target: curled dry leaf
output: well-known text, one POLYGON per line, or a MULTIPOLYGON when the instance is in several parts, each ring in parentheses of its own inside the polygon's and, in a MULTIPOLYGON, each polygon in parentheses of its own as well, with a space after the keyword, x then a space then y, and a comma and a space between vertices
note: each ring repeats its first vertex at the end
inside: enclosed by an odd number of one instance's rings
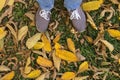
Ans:
POLYGON ((14 4, 14 0, 9 0, 7 4, 7 5, 12 6, 14 4))
POLYGON ((49 40, 48 39, 44 33, 41 38, 43 43, 44 43, 44 45, 43 49, 48 52, 49 52, 53 49, 51 49, 51 44, 49 40))
POLYGON ((0 39, 0 51, 2 51, 4 47, 4 39, 0 39))
POLYGON ((0 3, 0 12, 2 10, 5 5, 6 0, 1 0, 0 3))
POLYGON ((41 71, 39 70, 35 70, 31 72, 25 77, 30 78, 34 78, 38 77, 41 73, 41 71))
POLYGON ((28 31, 28 26, 23 26, 18 32, 18 41, 19 41, 24 38, 24 35, 25 37, 28 31))
POLYGON ((48 67, 52 67, 53 65, 52 61, 49 60, 40 56, 39 55, 36 61, 40 66, 48 67))
POLYGON ((4 65, 0 65, 0 72, 5 71, 10 71, 10 68, 4 65))
POLYGON ((12 80, 14 78, 15 74, 15 73, 16 72, 12 71, 8 73, 1 78, 0 79, 1 80, 12 80))
POLYGON ((42 42, 37 42, 34 46, 33 48, 36 49, 40 49, 44 47, 44 43, 42 42))
POLYGON ((118 0, 109 0, 113 3, 116 4, 120 4, 118 0))
POLYGON ((101 7, 102 1, 91 1, 89 2, 83 3, 82 7, 84 11, 90 11, 99 9, 101 7))
POLYGON ((53 60, 55 68, 56 68, 59 72, 60 68, 61 59, 56 56, 55 53, 55 52, 51 55, 53 56, 53 60))
POLYGON ((74 43, 71 38, 67 38, 67 43, 69 50, 73 52, 74 54, 75 52, 75 47, 74 43))
POLYGON ((36 34, 27 40, 26 45, 28 48, 29 49, 33 48, 33 47, 38 41, 38 39, 39 41, 41 37, 41 33, 36 33, 36 34))
POLYGON ((8 31, 5 31, 1 26, 0 31, 0 39, 2 39, 6 36, 7 32, 8 31))
POLYGON ((107 41, 105 40, 101 40, 103 39, 99 40, 107 47, 108 47, 108 49, 112 52, 114 49, 113 45, 107 41))
POLYGON ((62 59, 67 61, 74 62, 78 61, 78 59, 74 53, 64 50, 61 50, 57 49, 56 52, 56 56, 62 59))
POLYGON ((63 73, 63 75, 61 77, 62 80, 70 80, 74 78, 75 77, 75 73, 73 72, 67 72, 63 73))
POLYGON ((84 61, 79 67, 78 73, 84 72, 84 71, 88 70, 88 62, 86 61, 84 61))
POLYGON ((86 12, 87 17, 88 19, 87 20, 91 25, 93 29, 98 30, 98 29, 95 23, 89 13, 86 12))

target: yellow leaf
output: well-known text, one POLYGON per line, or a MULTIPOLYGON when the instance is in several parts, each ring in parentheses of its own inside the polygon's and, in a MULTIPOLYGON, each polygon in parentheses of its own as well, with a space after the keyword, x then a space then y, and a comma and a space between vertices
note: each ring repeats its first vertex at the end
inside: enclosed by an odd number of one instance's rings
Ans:
POLYGON ((36 33, 36 34, 27 40, 26 45, 28 48, 29 49, 31 49, 38 41, 39 39, 40 41, 41 33, 36 33))
POLYGON ((23 26, 18 32, 18 41, 19 41, 24 38, 25 34, 26 35, 28 31, 28 26, 23 26))
POLYGON ((120 58, 118 61, 120 65, 120 58))
POLYGON ((56 52, 56 56, 64 60, 66 60, 72 62, 78 61, 78 59, 74 53, 64 50, 58 50, 57 48, 56 52))
POLYGON ((31 62, 31 58, 29 56, 27 59, 26 65, 24 71, 25 74, 31 73, 30 72, 32 68, 29 66, 31 62))
POLYGON ((59 41, 60 39, 61 34, 58 34, 53 41, 55 43, 59 41))
POLYGON ((36 49, 40 49, 44 47, 44 43, 42 42, 37 42, 34 46, 33 48, 36 49))
POLYGON ((60 68, 61 59, 56 56, 54 51, 53 56, 53 60, 55 68, 56 68, 59 72, 60 68))
POLYGON ((70 80, 74 78, 75 77, 75 73, 73 72, 67 72, 63 73, 63 74, 61 78, 63 80, 70 80))
POLYGON ((41 71, 39 70, 35 70, 31 72, 27 75, 27 78, 34 78, 38 77, 41 73, 41 71))
POLYGON ((7 32, 2 28, 0 28, 0 39, 2 39, 6 36, 7 32))
POLYGON ((6 0, 1 0, 0 3, 0 11, 1 11, 5 4, 6 0))
POLYGON ((100 4, 103 4, 104 0, 99 0, 100 4))
POLYGON ((61 45, 59 43, 55 43, 55 48, 56 50, 61 48, 61 45))
POLYGON ((52 61, 49 60, 40 56, 39 55, 36 62, 40 65, 46 67, 52 67, 53 66, 52 61))
POLYGON ((110 36, 115 37, 120 37, 120 31, 118 30, 112 29, 108 29, 108 34, 109 32, 110 36))
POLYGON ((15 73, 16 72, 12 71, 2 77, 0 80, 12 80, 15 75, 15 73))
POLYGON ((100 40, 107 48, 108 46, 108 49, 112 52, 114 49, 113 45, 107 41, 105 40, 100 40))
POLYGON ((84 72, 84 71, 88 70, 88 62, 86 61, 82 63, 79 67, 78 73, 84 72))
POLYGON ((85 36, 85 38, 89 43, 93 43, 93 39, 89 36, 85 36))
POLYGON ((7 4, 7 5, 12 6, 14 4, 14 0, 9 0, 7 4))
POLYGON ((69 50, 73 52, 74 54, 75 52, 75 47, 74 43, 71 38, 67 38, 67 43, 69 50))
POLYGON ((46 36, 45 35, 44 33, 41 38, 43 43, 44 43, 44 45, 43 49, 46 51, 50 52, 51 50, 51 46, 50 42, 46 36))
POLYGON ((101 1, 92 1, 84 3, 83 3, 82 7, 84 11, 90 11, 99 9, 101 6, 101 1))

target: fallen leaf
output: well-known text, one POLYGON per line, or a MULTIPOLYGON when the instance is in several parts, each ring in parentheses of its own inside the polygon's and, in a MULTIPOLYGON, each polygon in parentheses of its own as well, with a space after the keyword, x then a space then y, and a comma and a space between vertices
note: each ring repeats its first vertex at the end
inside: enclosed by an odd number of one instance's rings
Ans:
POLYGON ((31 72, 25 77, 30 78, 34 78, 38 77, 41 73, 41 71, 39 70, 35 70, 31 72))
POLYGON ((74 43, 71 38, 67 38, 67 43, 69 50, 73 52, 74 54, 75 52, 75 47, 74 43))
POLYGON ((86 61, 84 61, 79 67, 78 73, 84 72, 84 71, 88 70, 88 62, 86 61))
POLYGON ((53 60, 55 68, 56 68, 59 72, 60 68, 61 59, 56 56, 55 53, 55 52, 51 55, 53 56, 53 60))
POLYGON ((10 68, 4 65, 0 65, 0 72, 5 71, 10 71, 10 68))
POLYGON ((114 49, 113 45, 107 41, 105 40, 101 40, 103 39, 99 40, 107 47, 108 47, 108 49, 112 52, 114 49))
POLYGON ((28 31, 28 26, 23 26, 18 32, 18 41, 19 41, 24 38, 24 35, 25 37, 28 31))
POLYGON ((41 33, 36 33, 36 34, 27 40, 26 45, 28 48, 29 49, 33 48, 33 47, 38 41, 38 39, 39 41, 41 37, 41 33))
POLYGON ((15 73, 16 72, 12 71, 3 76, 0 80, 12 80, 14 78, 15 74, 15 73))
POLYGON ((62 46, 58 43, 56 41, 55 46, 56 51, 57 49, 61 49, 62 46))
POLYGON ((34 80, 45 80, 46 75, 49 73, 47 72, 45 73, 44 73, 34 80))
POLYGON ((74 80, 88 80, 86 79, 90 76, 83 76, 79 77, 75 77, 74 80))
POLYGON ((41 38, 43 43, 44 43, 44 47, 43 48, 45 51, 49 52, 53 49, 51 49, 51 44, 47 37, 46 37, 44 33, 41 38))
POLYGON ((63 74, 61 78, 63 80, 70 80, 74 78, 75 77, 75 73, 73 72, 67 72, 63 73, 63 74))
POLYGON ((93 43, 93 39, 89 36, 84 36, 86 40, 90 43, 93 43))
POLYGON ((5 4, 6 0, 1 0, 0 3, 0 12, 2 10, 5 4))
POLYGON ((24 71, 25 74, 31 73, 30 72, 32 68, 29 66, 31 62, 31 58, 29 56, 27 59, 26 65, 24 71))
POLYGON ((110 36, 115 37, 120 37, 120 31, 118 30, 113 29, 109 29, 107 30, 110 35, 110 36))
POLYGON ((72 62, 78 61, 78 59, 74 53, 64 50, 58 50, 57 48, 56 52, 56 56, 64 60, 66 60, 72 62))
POLYGON ((40 66, 48 67, 52 67, 53 65, 52 61, 49 60, 40 56, 39 55, 36 61, 40 66))
POLYGON ((36 49, 40 49, 44 47, 44 43, 42 42, 37 42, 34 46, 33 48, 36 49))
POLYGON ((4 47, 4 39, 0 39, 0 51, 2 51, 4 47))
POLYGON ((0 31, 0 39, 2 39, 6 36, 7 32, 8 31, 5 31, 1 26, 0 31))
POLYGON ((118 61, 120 65, 120 58, 118 61))
POLYGON ((9 0, 7 4, 7 5, 12 6, 14 4, 14 0, 9 0))
POLYGON ((61 34, 60 33, 54 38, 53 42, 55 43, 59 41, 60 39, 61 34))
POLYGON ((96 10, 100 8, 102 3, 100 2, 102 1, 91 1, 89 2, 84 3, 83 2, 82 7, 84 11, 89 11, 96 10))

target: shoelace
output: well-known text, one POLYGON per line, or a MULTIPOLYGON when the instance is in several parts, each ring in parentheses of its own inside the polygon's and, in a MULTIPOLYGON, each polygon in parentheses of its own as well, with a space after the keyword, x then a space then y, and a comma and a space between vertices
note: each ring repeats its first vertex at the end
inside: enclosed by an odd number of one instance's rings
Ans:
POLYGON ((79 14, 77 9, 73 11, 70 17, 71 21, 73 19, 78 19, 76 20, 81 19, 81 16, 79 14))
POLYGON ((45 19, 46 20, 51 20, 49 18, 49 14, 51 14, 51 12, 47 10, 41 10, 39 13, 39 15, 45 19))

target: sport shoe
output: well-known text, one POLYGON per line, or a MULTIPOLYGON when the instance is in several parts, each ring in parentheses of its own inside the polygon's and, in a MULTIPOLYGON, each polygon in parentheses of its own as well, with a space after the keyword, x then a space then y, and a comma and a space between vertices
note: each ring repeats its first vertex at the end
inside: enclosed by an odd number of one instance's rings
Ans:
POLYGON ((36 14, 36 26, 38 31, 41 32, 45 32, 47 30, 49 22, 50 22, 50 16, 51 12, 47 10, 40 10, 40 8, 39 8, 36 14))
POLYGON ((77 8, 79 9, 76 9, 72 11, 70 11, 70 18, 72 21, 74 27, 80 32, 84 32, 86 28, 86 18, 84 13, 82 9, 81 8, 77 8))

